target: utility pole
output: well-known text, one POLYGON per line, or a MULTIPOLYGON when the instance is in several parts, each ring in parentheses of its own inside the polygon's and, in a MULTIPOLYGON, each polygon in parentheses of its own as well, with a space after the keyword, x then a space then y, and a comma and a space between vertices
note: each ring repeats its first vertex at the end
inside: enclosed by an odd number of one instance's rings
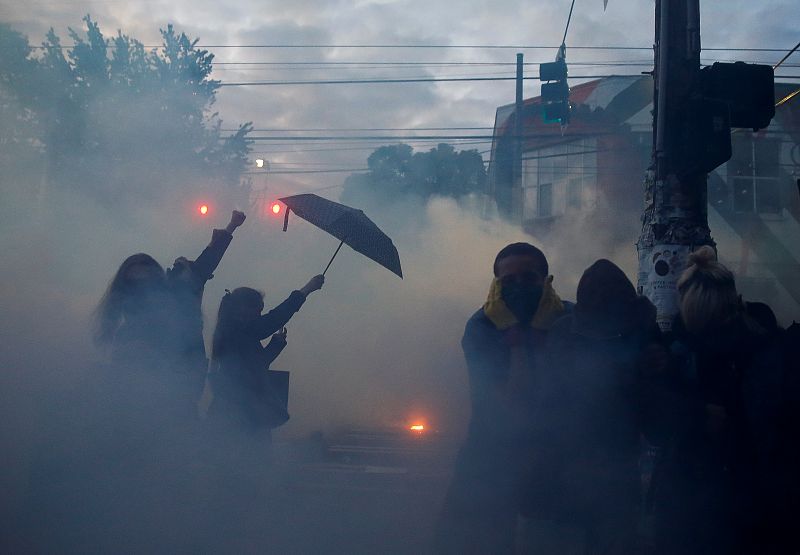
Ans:
POLYGON ((670 329, 673 318, 678 312, 677 280, 686 266, 689 253, 702 245, 715 245, 708 226, 707 207, 707 172, 686 165, 689 145, 694 142, 693 125, 698 112, 694 107, 700 94, 700 31, 699 0, 656 0, 655 19, 655 78, 652 163, 644 178, 645 205, 642 232, 637 244, 639 259, 638 290, 654 303, 657 309, 659 326, 665 331, 670 329))
POLYGON ((523 140, 523 53, 516 53, 516 91, 514 121, 514 141, 512 181, 512 205, 513 215, 522 222, 524 209, 523 207, 524 197, 522 190, 522 162, 523 140))

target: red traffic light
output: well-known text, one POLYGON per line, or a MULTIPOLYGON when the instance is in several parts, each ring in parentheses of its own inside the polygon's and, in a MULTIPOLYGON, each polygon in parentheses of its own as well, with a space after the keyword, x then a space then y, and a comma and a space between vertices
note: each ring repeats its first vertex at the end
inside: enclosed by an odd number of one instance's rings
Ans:
POLYGON ((280 203, 276 202, 275 202, 270 205, 270 209, 269 209, 272 214, 277 216, 278 214, 279 216, 282 211, 282 207, 280 203))
POLYGON ((198 208, 199 213, 204 216, 208 214, 209 210, 209 206, 206 204, 201 204, 198 208))

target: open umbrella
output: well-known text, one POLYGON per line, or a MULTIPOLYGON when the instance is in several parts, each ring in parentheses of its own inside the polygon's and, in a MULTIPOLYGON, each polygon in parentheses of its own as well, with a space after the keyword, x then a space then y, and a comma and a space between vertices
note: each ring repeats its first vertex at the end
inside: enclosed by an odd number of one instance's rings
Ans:
POLYGON ((325 274, 341 248, 343 244, 347 244, 354 250, 366 256, 402 278, 403 276, 398 253, 391 239, 372 222, 362 211, 326 199, 314 194, 299 194, 278 199, 287 206, 284 223, 284 232, 287 228, 290 210, 305 220, 332 235, 341 241, 323 274, 325 274))

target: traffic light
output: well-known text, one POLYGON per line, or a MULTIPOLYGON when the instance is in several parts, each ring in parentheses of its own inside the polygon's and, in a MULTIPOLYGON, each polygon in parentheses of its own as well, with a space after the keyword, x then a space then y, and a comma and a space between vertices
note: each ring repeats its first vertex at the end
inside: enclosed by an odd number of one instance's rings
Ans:
POLYGON ((543 119, 545 123, 559 123, 563 125, 568 123, 570 110, 569 103, 569 87, 567 81, 567 66, 564 59, 560 59, 554 62, 540 64, 539 71, 539 77, 542 82, 541 93, 543 119))
POLYGON ((209 206, 206 204, 202 204, 198 207, 198 211, 202 216, 206 216, 209 212, 209 206))
POLYGON ((274 202, 269 206, 269 211, 272 215, 277 216, 281 214, 283 208, 279 202, 274 202))

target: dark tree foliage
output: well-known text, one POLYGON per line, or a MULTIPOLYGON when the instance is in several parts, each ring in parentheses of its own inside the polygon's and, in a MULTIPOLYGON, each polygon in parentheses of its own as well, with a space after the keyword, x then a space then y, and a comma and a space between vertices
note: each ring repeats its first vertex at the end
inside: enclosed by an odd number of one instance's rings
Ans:
POLYGON ((407 196, 416 196, 425 199, 435 196, 459 198, 474 193, 483 193, 486 185, 486 173, 482 157, 476 150, 456 151, 451 145, 441 144, 426 152, 414 152, 411 146, 404 144, 379 147, 368 158, 368 172, 364 174, 354 174, 346 179, 344 197, 353 197, 357 195, 367 195, 389 199, 407 196))
POLYGON ((31 173, 38 173, 48 187, 87 192, 102 202, 129 200, 157 202, 168 196, 195 191, 212 192, 232 199, 247 192, 240 180, 251 144, 247 137, 253 126, 242 124, 234 134, 223 137, 219 115, 211 110, 220 81, 211 79, 213 54, 196 47, 197 41, 177 33, 171 25, 161 31, 162 47, 147 51, 141 42, 120 33, 108 40, 91 17, 85 16, 86 31, 68 30, 73 47, 63 48, 60 39, 51 28, 38 55, 30 47, 26 38, 5 24, 0 25, 0 160, 20 163, 22 157, 31 173))

